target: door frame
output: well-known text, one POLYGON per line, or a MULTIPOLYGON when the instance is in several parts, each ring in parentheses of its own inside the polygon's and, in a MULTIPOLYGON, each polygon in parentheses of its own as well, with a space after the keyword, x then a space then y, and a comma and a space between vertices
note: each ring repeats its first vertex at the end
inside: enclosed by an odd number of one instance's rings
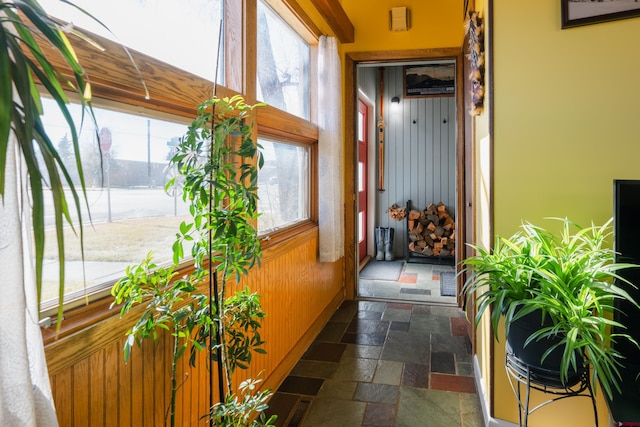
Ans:
MULTIPOLYGON (((463 59, 462 48, 439 48, 429 49, 397 51, 351 52, 345 54, 345 77, 344 82, 345 92, 344 107, 345 115, 344 134, 345 177, 344 181, 345 207, 344 253, 345 257, 345 298, 351 300, 355 299, 357 292, 358 259, 357 252, 357 209, 355 201, 357 200, 357 141, 356 130, 358 90, 356 86, 357 82, 357 65, 365 63, 400 62, 424 60, 436 60, 440 59, 455 60, 456 66, 456 105, 456 204, 456 231, 457 235, 456 246, 456 265, 460 256, 464 251, 465 236, 464 231, 465 218, 464 211, 464 162, 465 158, 464 135, 463 59)), ((461 287, 462 283, 458 277, 458 291, 461 287)), ((457 305, 461 306, 462 301, 459 297, 457 305)))

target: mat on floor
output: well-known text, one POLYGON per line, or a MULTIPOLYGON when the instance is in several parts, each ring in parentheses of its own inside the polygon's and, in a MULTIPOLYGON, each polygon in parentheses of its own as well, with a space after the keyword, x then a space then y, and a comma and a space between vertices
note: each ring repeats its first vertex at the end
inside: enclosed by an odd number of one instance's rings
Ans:
POLYGON ((400 277, 404 265, 404 261, 381 261, 373 260, 368 262, 366 266, 361 271, 359 277, 362 279, 376 280, 391 281, 398 281, 400 277))
POLYGON ((456 291, 457 286, 455 277, 455 273, 451 272, 440 272, 440 290, 442 296, 456 296, 457 292, 456 291))

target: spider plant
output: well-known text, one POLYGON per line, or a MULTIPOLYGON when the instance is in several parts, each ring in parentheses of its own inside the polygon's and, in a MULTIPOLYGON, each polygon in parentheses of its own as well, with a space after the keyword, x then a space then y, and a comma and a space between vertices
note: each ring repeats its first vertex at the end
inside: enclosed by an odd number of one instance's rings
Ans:
POLYGON ((607 239, 612 235, 611 220, 600 226, 594 225, 583 228, 567 219, 551 218, 561 223, 559 234, 529 223, 522 224, 521 230, 509 238, 497 237, 493 248, 489 251, 474 245, 477 255, 462 261, 463 271, 469 274, 462 291, 469 297, 475 294, 477 307, 476 326, 488 308, 493 330, 497 337, 500 318, 504 315, 507 337, 512 323, 536 311, 552 321, 550 326, 542 326, 526 340, 525 345, 546 339, 555 339, 554 344, 543 353, 543 360, 557 348, 562 354, 560 362, 560 380, 564 383, 583 355, 590 369, 592 382, 598 381, 607 395, 612 398, 614 388, 620 390, 620 370, 622 356, 614 344, 620 340, 633 340, 628 334, 616 333, 624 326, 613 320, 617 299, 628 300, 637 305, 626 291, 616 285, 616 281, 629 282, 618 274, 621 269, 637 267, 633 265, 615 262, 615 252, 608 247, 607 239))

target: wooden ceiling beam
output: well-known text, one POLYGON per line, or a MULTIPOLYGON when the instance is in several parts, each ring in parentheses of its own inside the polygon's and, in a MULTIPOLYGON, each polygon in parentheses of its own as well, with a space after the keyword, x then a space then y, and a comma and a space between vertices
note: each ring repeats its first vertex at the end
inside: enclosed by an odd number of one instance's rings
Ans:
POLYGON ((338 0, 311 0, 314 5, 330 27, 335 32, 336 36, 341 43, 353 43, 355 40, 355 31, 352 23, 344 10, 338 0))

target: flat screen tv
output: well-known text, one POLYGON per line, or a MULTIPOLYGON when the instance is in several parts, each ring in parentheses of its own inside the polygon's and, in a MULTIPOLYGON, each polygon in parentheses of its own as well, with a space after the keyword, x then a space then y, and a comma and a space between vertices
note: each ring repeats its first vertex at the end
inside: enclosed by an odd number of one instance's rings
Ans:
MULTIPOLYGON (((640 264, 640 180, 614 180, 614 248, 618 255, 618 261, 640 264)), ((618 311, 615 315, 616 320, 628 327, 621 332, 629 334, 640 343, 640 309, 627 302, 618 300, 617 305, 618 311)), ((614 345, 625 357, 623 364, 628 368, 640 371, 640 351, 626 340, 621 340, 614 345)), ((640 304, 640 268, 624 269, 620 274, 638 287, 634 288, 621 281, 617 284, 626 289, 636 301, 640 304)))

